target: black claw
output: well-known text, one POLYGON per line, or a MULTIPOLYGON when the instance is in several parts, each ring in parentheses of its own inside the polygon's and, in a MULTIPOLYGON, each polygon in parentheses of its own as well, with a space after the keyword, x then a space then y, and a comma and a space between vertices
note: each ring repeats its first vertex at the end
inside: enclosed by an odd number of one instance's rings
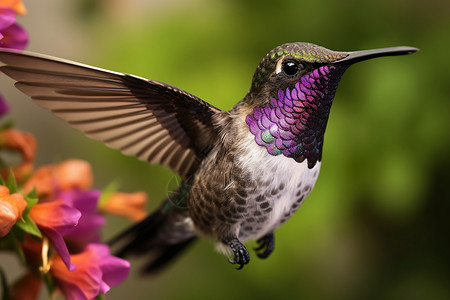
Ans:
POLYGON ((225 241, 230 247, 234 254, 234 259, 229 259, 230 264, 239 264, 238 270, 242 269, 245 264, 248 264, 250 257, 248 251, 244 245, 235 237, 234 237, 225 241))
POLYGON ((259 246, 253 250, 257 251, 257 256, 260 258, 266 258, 273 252, 275 245, 275 238, 273 232, 268 234, 257 240, 257 242, 259 246))

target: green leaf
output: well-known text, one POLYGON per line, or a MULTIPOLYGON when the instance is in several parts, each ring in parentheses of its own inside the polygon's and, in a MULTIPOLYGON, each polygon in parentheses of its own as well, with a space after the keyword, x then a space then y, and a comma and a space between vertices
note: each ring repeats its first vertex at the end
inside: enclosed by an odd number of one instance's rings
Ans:
POLYGON ((27 206, 24 211, 20 220, 16 222, 16 225, 24 231, 33 235, 40 237, 42 237, 42 235, 36 224, 34 222, 29 216, 29 214, 34 205, 38 202, 38 198, 32 198, 28 195, 23 198, 27 201, 27 206))
POLYGON ((30 234, 40 237, 42 237, 42 235, 36 224, 34 222, 29 216, 29 214, 34 205, 38 202, 38 198, 32 198, 28 195, 32 194, 36 194, 34 189, 32 192, 24 197, 27 203, 27 206, 24 211, 22 215, 22 218, 16 222, 16 225, 24 231, 30 234))
POLYGON ((24 231, 30 234, 40 237, 42 237, 42 235, 39 229, 32 219, 27 215, 27 216, 22 217, 22 219, 16 222, 16 225, 24 231))
POLYGON ((4 269, 0 268, 0 277, 2 288, 1 288, 3 296, 2 295, 2 300, 6 300, 10 299, 10 292, 9 287, 7 283, 6 275, 3 270, 4 269))
POLYGON ((11 168, 6 184, 7 188, 8 187, 11 194, 14 193, 16 193, 18 189, 17 187, 17 183, 13 172, 11 168))
POLYGON ((27 194, 26 197, 31 198, 38 198, 37 196, 37 192, 35 186, 32 191, 27 194))
POLYGON ((27 195, 23 197, 27 203, 27 207, 25 209, 23 213, 23 216, 28 216, 31 210, 38 201, 38 198, 32 197, 31 197, 28 195, 27 195))

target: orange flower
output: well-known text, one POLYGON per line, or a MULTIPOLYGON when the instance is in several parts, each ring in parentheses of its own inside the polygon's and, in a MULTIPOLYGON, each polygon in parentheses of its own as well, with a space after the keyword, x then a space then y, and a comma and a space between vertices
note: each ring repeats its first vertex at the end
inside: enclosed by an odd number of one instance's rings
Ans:
MULTIPOLYGON (((23 162, 19 165, 14 167, 13 171, 17 180, 20 180, 26 176, 32 171, 36 150, 37 145, 36 140, 33 135, 28 133, 13 129, 6 129, 0 132, 0 148, 4 148, 19 151, 23 158, 23 162)), ((9 174, 9 169, 7 170, 1 170, 1 174, 5 179, 9 174)))
POLYGON ((0 186, 0 237, 2 237, 9 233, 9 232, 12 227, 17 221, 21 216, 27 205, 27 203, 24 199, 22 195, 16 193, 9 195, 9 189, 5 186, 0 186))
POLYGON ((54 170, 53 175, 57 181, 59 189, 63 191, 68 191, 76 188, 84 191, 88 189, 92 186, 93 180, 92 170, 90 164, 83 160, 73 159, 69 159, 55 166, 54 170))
POLYGON ((21 0, 1 0, 0 3, 0 7, 4 7, 12 9, 14 11, 18 14, 22 15, 26 14, 26 9, 24 5, 21 0))
POLYGON ((47 166, 43 166, 33 173, 23 186, 23 190, 27 193, 31 192, 35 187, 41 203, 42 198, 53 195, 54 185, 52 175, 53 168, 52 164, 47 166))
POLYGON ((93 178, 91 167, 89 163, 83 160, 69 159, 58 164, 43 166, 33 173, 23 187, 24 191, 29 192, 34 188, 36 188, 37 194, 42 197, 48 196, 49 197, 53 196, 54 190, 56 186, 60 191, 68 191, 73 189, 86 190, 92 186, 93 178))
POLYGON ((101 202, 100 206, 100 210, 104 212, 110 213, 127 217, 135 221, 139 221, 145 218, 146 215, 145 208, 147 201, 147 195, 143 192, 125 193, 115 192, 105 200, 101 202))

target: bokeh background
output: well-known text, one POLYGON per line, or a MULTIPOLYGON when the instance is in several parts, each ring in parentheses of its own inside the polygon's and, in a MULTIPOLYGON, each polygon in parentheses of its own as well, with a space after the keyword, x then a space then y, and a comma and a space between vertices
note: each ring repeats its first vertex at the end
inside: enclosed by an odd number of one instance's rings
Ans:
MULTIPOLYGON (((140 259, 132 259, 132 273, 127 281, 107 294, 106 299, 295 299, 450 299, 450 175, 450 55, 450 2, 446 0, 309 1, 179 0, 49 0, 25 1, 29 13, 18 20, 31 35, 28 50, 48 54, 166 82, 186 90, 223 109, 228 109, 246 94, 254 71, 261 58, 274 47, 285 42, 308 41, 336 50, 354 50, 405 45, 419 47, 421 51, 410 56, 381 58, 352 66, 343 77, 335 99, 326 133, 321 174, 314 190, 297 214, 276 232, 276 250, 268 260, 258 260, 252 251, 252 262, 241 271, 236 271, 224 257, 214 252, 212 241, 201 240, 165 271, 156 276, 141 278, 139 274, 140 259)), ((160 166, 152 166, 121 154, 85 137, 31 102, 12 87, 12 82, 3 75, 0 81, 1 91, 12 107, 12 115, 18 128, 36 134, 39 144, 37 164, 41 165, 73 157, 85 159, 92 163, 95 174, 95 187, 101 189, 114 180, 120 182, 122 191, 146 190, 150 199, 149 210, 154 209, 165 196, 174 180, 174 174, 160 166)), ((130 224, 120 218, 110 218, 104 233, 106 240, 130 224)), ((14 280, 16 268, 9 270, 14 280)))

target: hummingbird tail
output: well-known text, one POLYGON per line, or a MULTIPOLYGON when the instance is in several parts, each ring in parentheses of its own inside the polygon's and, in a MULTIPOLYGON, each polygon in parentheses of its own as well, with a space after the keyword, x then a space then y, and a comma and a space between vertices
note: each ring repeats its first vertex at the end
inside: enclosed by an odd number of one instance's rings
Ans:
POLYGON ((173 208, 167 211, 160 208, 142 221, 132 226, 109 241, 110 245, 122 244, 115 254, 120 257, 127 257, 131 255, 143 256, 141 255, 149 256, 149 260, 142 269, 143 274, 156 273, 172 261, 196 239, 195 231, 186 225, 188 218, 186 210, 182 210, 173 208))

